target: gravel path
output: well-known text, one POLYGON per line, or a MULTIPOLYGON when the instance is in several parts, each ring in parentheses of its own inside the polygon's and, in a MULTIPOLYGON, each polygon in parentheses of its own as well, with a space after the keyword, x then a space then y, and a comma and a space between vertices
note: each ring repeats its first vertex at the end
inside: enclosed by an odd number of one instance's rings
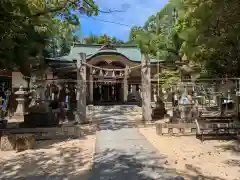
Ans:
POLYGON ((94 158, 94 166, 91 175, 90 180, 101 180, 99 179, 108 180, 112 179, 117 180, 142 180, 169 179, 169 175, 175 176, 173 171, 168 169, 164 168, 165 157, 160 155, 154 147, 139 133, 137 129, 128 123, 126 119, 126 114, 127 110, 132 108, 132 106, 116 106, 114 107, 98 108, 95 112, 95 116, 98 120, 98 131, 96 135, 97 138, 96 143, 96 150, 94 158))

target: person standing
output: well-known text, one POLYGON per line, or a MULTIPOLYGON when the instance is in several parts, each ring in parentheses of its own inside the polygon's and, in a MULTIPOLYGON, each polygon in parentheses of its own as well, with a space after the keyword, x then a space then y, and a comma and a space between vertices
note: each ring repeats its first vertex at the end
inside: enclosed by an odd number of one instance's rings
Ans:
POLYGON ((59 92, 59 96, 58 100, 59 98, 60 108, 60 121, 63 121, 61 122, 65 121, 65 109, 66 95, 66 91, 64 85, 62 85, 60 90, 59 92))
POLYGON ((175 107, 178 106, 179 97, 179 93, 177 92, 175 93, 174 94, 174 105, 175 107))
POLYGON ((3 112, 3 116, 4 118, 7 114, 7 111, 9 111, 9 98, 11 94, 11 92, 8 88, 5 92, 5 97, 2 108, 3 112))

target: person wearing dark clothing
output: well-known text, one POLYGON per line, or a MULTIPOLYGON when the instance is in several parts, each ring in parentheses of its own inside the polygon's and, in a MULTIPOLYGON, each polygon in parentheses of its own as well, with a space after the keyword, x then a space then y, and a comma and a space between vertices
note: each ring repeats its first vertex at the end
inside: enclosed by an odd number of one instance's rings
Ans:
POLYGON ((62 87, 59 92, 59 96, 60 110, 60 120, 63 121, 65 120, 65 107, 66 95, 66 91, 64 87, 62 87))

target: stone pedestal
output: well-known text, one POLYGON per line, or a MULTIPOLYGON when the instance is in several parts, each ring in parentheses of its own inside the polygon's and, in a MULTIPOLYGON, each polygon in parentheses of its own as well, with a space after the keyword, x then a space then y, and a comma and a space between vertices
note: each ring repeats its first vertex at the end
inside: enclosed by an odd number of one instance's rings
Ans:
POLYGON ((43 101, 46 99, 44 95, 44 87, 45 81, 43 80, 39 80, 41 81, 36 81, 32 82, 34 83, 32 87, 32 101, 28 109, 28 113, 24 116, 24 127, 28 128, 47 127, 53 127, 58 125, 59 123, 59 117, 55 118, 54 114, 52 111, 53 103, 50 103, 49 105, 49 101, 43 101))
POLYGON ((193 118, 192 111, 194 105, 192 104, 179 104, 179 108, 181 121, 190 122, 194 119, 191 118, 193 118))

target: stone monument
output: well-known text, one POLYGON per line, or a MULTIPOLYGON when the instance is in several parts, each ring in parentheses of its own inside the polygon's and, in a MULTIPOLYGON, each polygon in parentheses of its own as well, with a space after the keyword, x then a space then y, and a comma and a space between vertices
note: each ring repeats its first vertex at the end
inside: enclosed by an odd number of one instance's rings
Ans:
POLYGON ((183 88, 182 93, 180 100, 178 109, 180 113, 180 120, 184 122, 189 121, 191 121, 192 116, 190 115, 192 115, 192 111, 194 104, 193 105, 193 100, 192 100, 189 99, 189 96, 191 96, 191 99, 193 98, 193 93, 192 94, 191 91, 193 92, 193 84, 192 83, 188 84, 190 83, 184 83, 182 84, 183 88))
POLYGON ((59 123, 59 119, 54 118, 54 115, 50 107, 48 106, 50 105, 48 101, 45 101, 45 91, 44 87, 45 81, 43 80, 33 81, 32 89, 31 94, 32 92, 32 102, 30 103, 29 112, 24 117, 24 127, 32 128, 39 127, 53 127, 58 125, 59 123))
POLYGON ((164 117, 166 113, 165 105, 161 98, 159 97, 157 97, 156 107, 153 109, 152 118, 156 120, 158 120, 164 118, 164 117))

